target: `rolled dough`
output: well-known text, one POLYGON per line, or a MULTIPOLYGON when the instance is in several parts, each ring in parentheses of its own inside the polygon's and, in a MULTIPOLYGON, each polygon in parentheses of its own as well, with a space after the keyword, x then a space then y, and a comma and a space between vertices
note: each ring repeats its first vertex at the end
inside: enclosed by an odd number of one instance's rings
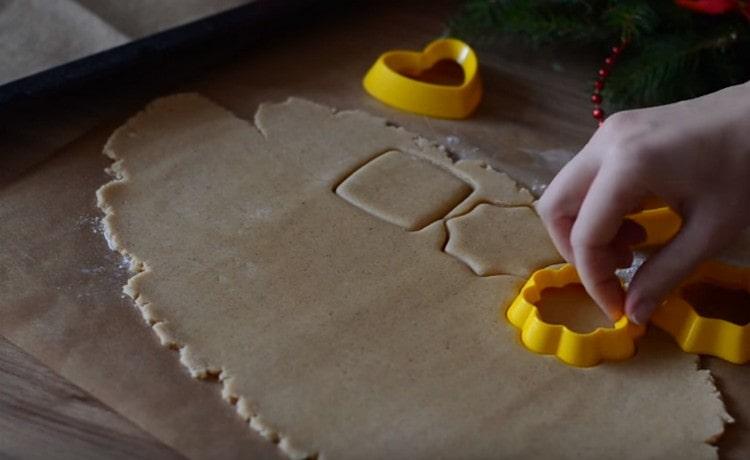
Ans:
POLYGON ((522 277, 492 273, 525 273, 558 258, 530 207, 532 197, 504 175, 475 162, 452 162, 442 149, 360 111, 339 112, 298 98, 259 107, 254 126, 197 94, 160 98, 117 130, 106 145, 116 178, 98 191, 99 206, 105 211, 105 229, 112 246, 131 259, 135 274, 125 287, 164 344, 179 350, 180 359, 195 377, 219 379, 225 397, 245 420, 294 458, 317 454, 321 458, 605 458, 716 458, 716 449, 705 442, 719 435, 729 417, 707 371, 697 369, 695 357, 681 352, 665 336, 651 332, 640 344, 638 356, 624 362, 580 370, 529 352, 518 343, 516 330, 503 319, 504 309, 524 281, 522 277), (463 215, 471 227, 452 254, 445 253, 450 218, 460 224, 463 215), (479 276, 466 263, 485 256, 488 276, 479 276), (511 213, 513 221, 496 217, 511 213))

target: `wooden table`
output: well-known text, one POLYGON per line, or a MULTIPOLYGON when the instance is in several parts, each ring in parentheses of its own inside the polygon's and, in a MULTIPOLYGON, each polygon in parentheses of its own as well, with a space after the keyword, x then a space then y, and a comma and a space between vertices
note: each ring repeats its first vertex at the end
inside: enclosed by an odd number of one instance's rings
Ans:
MULTIPOLYGON (((142 69, 0 109, 0 199, 9 193, 21 194, 27 183, 48 184, 56 168, 68 168, 82 176, 72 190, 82 192, 77 205, 63 196, 61 206, 80 206, 85 216, 95 215, 93 190, 107 179, 101 171, 108 162, 97 154, 111 129, 154 96, 182 90, 200 91, 243 117, 251 118, 258 102, 297 95, 342 108, 360 108, 382 115, 426 137, 445 144, 462 156, 482 158, 525 183, 549 176, 549 168, 530 153, 562 148, 575 151, 596 128, 589 114, 588 92, 597 57, 591 53, 573 53, 557 50, 533 51, 513 46, 479 53, 486 94, 477 116, 466 122, 449 122, 404 114, 385 108, 362 93, 359 79, 379 52, 393 48, 419 48, 443 32, 444 19, 453 11, 453 3, 412 2, 407 6, 380 2, 357 6, 335 17, 319 19, 316 23, 217 61, 199 53, 189 59, 212 61, 210 68, 187 61, 180 72, 166 75, 157 68, 142 69)), ((239 456, 251 452, 255 457, 279 457, 272 444, 249 432, 207 383, 190 380, 169 351, 160 347, 134 311, 122 313, 128 302, 115 294, 126 274, 113 270, 111 279, 95 281, 102 290, 91 302, 103 311, 124 316, 135 346, 150 357, 137 363, 139 376, 120 375, 117 391, 105 391, 90 368, 84 367, 88 358, 104 372, 117 372, 116 349, 105 353, 79 346, 71 346, 70 337, 58 337, 60 329, 32 315, 36 308, 44 313, 44 296, 28 304, 32 312, 22 319, 0 308, 0 378, 0 457, 38 458, 149 458, 239 456), (139 406, 138 382, 148 388, 169 383, 192 401, 183 408, 187 419, 203 411, 220 434, 248 431, 241 448, 200 446, 169 423, 149 427, 155 436, 136 426, 149 424, 148 409, 139 406), (112 404, 118 397, 131 398, 128 406, 112 404)), ((750 380, 747 368, 705 360, 701 363, 713 370, 737 424, 730 428, 719 446, 726 458, 747 458, 750 454, 748 435, 750 407, 741 397, 750 380)), ((46 219, 63 219, 55 211, 55 202, 30 205, 28 218, 42 226, 46 219)), ((72 258, 102 258, 106 247, 91 252, 72 252, 72 258)), ((82 247, 100 244, 101 235, 87 235, 82 247)), ((76 313, 84 303, 67 302, 61 309, 76 313)), ((77 284, 74 277, 67 286, 75 292, 77 284)), ((24 245, 20 238, 4 244, 24 245)), ((113 341, 119 340, 115 329, 111 331, 113 341)), ((0 303, 4 295, 0 278, 0 303)))

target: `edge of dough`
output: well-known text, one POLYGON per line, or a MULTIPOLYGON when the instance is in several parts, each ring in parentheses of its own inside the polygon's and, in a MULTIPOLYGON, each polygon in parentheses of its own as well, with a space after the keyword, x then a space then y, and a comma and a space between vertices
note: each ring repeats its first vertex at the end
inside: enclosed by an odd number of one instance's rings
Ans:
MULTIPOLYGON (((261 126, 238 117, 230 111, 197 93, 180 93, 155 99, 112 132, 103 149, 103 154, 112 159, 114 163, 106 170, 113 178, 96 190, 97 204, 104 215, 102 222, 103 234, 111 250, 118 252, 128 264, 131 275, 122 291, 132 298, 147 324, 158 337, 162 345, 179 353, 179 360, 188 370, 192 377, 221 383, 221 394, 224 400, 233 405, 240 418, 266 439, 276 444, 282 452, 291 458, 299 459, 317 456, 316 452, 307 452, 295 445, 292 440, 275 430, 272 424, 254 411, 251 402, 246 396, 234 394, 231 376, 226 374, 222 368, 206 362, 194 353, 191 346, 179 343, 169 329, 168 320, 155 317, 147 302, 142 299, 133 282, 152 271, 136 254, 132 254, 113 230, 117 214, 108 200, 108 195, 127 184, 129 177, 126 160, 118 156, 113 147, 116 143, 131 136, 146 115, 173 101, 199 101, 245 122, 265 135, 261 126)), ((450 171, 469 183, 474 191, 450 213, 445 218, 455 217, 466 213, 480 203, 489 203, 505 207, 528 207, 534 210, 534 197, 524 188, 519 186, 505 173, 492 168, 484 162, 473 160, 452 159, 444 147, 391 123, 383 118, 353 110, 331 110, 334 116, 352 112, 381 120, 385 126, 411 137, 414 149, 410 152, 450 171)), ((714 445, 721 437, 727 424, 734 423, 734 418, 727 412, 725 403, 710 370, 701 368, 697 357, 695 363, 696 371, 704 375, 707 382, 724 411, 718 419, 718 431, 704 441, 718 452, 718 448, 714 445)), ((315 105, 320 105, 303 99, 289 97, 281 105, 297 99, 315 105)), ((255 116, 266 105, 277 104, 260 104, 255 116)))

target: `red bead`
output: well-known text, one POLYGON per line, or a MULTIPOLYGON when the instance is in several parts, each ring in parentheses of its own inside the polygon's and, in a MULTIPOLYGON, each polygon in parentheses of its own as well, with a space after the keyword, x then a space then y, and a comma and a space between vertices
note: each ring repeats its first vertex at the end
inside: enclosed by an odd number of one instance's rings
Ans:
POLYGON ((605 78, 609 75, 609 71, 605 68, 600 68, 597 73, 599 77, 604 78, 605 78))
POLYGON ((600 79, 599 79, 594 82, 594 84, 595 90, 600 91, 604 88, 604 81, 600 79))
POLYGON ((613 46, 611 49, 612 54, 615 56, 619 55, 621 52, 622 51, 622 47, 620 46, 613 46))
POLYGON ((593 109, 592 114, 593 118, 599 121, 603 120, 605 115, 603 110, 602 109, 597 107, 598 108, 593 109))
POLYGON ((591 99, 592 103, 596 104, 600 104, 602 102, 602 98, 601 94, 597 93, 593 93, 595 94, 592 94, 591 99))
POLYGON ((615 58, 611 56, 606 58, 605 57, 604 64, 607 66, 612 66, 615 62, 615 58))

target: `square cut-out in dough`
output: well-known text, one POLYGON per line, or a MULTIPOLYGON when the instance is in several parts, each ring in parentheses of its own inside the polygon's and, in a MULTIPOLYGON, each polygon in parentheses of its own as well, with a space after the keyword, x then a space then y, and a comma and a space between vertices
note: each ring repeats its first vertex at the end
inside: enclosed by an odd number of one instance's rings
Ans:
POLYGON ((426 160, 399 151, 391 150, 377 157, 358 169, 341 183, 336 190, 337 194, 350 203, 386 221, 411 231, 418 230, 443 217, 462 201, 472 192, 472 188, 454 175, 426 160))

